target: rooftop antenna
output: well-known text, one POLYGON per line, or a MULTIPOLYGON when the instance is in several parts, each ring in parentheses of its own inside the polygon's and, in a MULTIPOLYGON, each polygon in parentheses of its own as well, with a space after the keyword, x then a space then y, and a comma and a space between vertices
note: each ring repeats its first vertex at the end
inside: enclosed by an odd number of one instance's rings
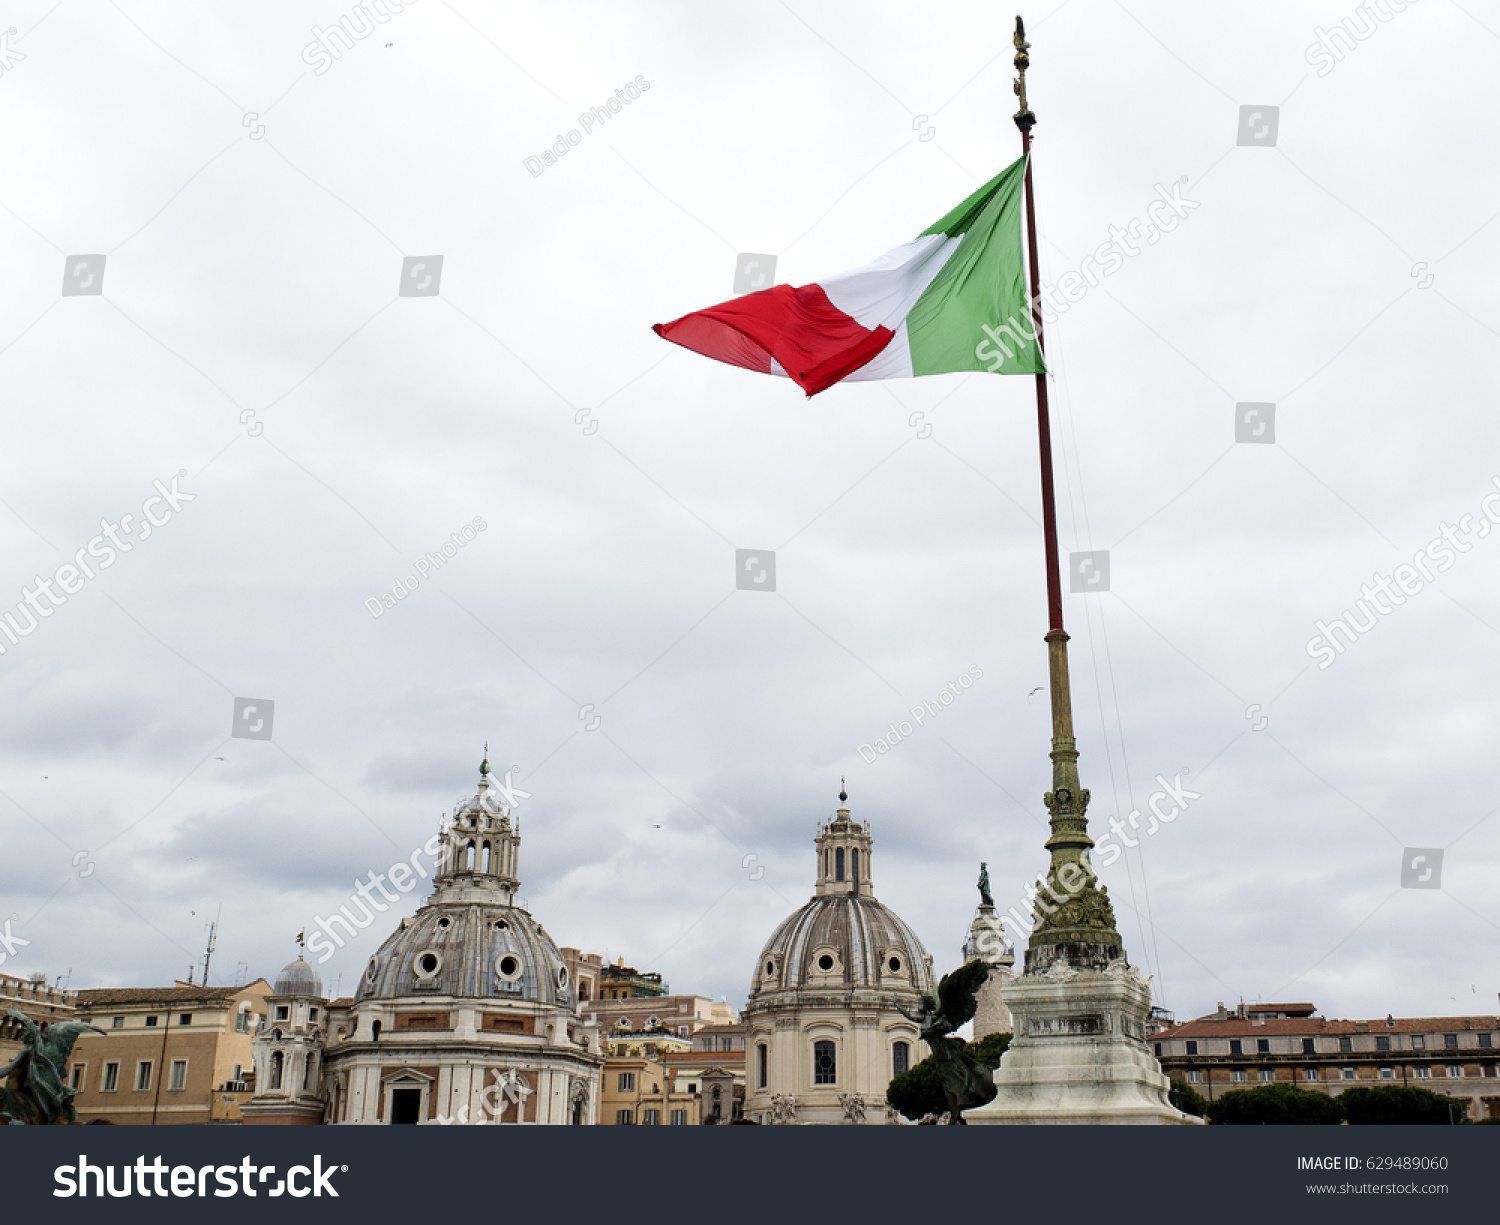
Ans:
POLYGON ((212 955, 216 947, 216 938, 217 926, 222 909, 222 901, 216 912, 216 917, 209 925, 209 929, 203 961, 202 983, 205 987, 209 985, 209 971, 212 955))
POLYGON ((233 985, 237 988, 243 987, 248 973, 248 963, 244 961, 240 961, 236 963, 233 985))

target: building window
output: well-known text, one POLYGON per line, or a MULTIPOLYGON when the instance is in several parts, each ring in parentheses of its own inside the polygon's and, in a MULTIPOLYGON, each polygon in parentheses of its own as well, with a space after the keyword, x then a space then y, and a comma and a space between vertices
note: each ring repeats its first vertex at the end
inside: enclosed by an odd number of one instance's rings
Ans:
POLYGON ((1352 1052, 1352 1038, 1349 1036, 1341 1036, 1339 1039, 1339 1048, 1340 1052, 1352 1052))
POLYGON ((125 1027, 124 1026, 125 1017, 121 1016, 112 1017, 111 1027, 116 1029, 125 1027))
POLYGON ((275 1019, 284 1021, 289 1019, 289 1005, 278 1005, 275 1010, 275 1019))
POLYGON ((76 1091, 80 1090, 82 1086, 86 1065, 82 1064, 73 1064, 71 1071, 70 1087, 76 1091))
POLYGON ((1311 1038, 1302 1038, 1302 1052, 1305 1054, 1315 1054, 1315 1040, 1311 1038))
POLYGON ((1187 1072, 1188 1083, 1195 1084, 1201 1083, 1202 1076, 1201 1071, 1195 1069, 1187 1072))
POLYGON ((1270 1083, 1274 1081, 1274 1071, 1268 1068, 1264 1068, 1260 1070, 1260 1079, 1262 1083, 1270 1083))
POLYGON ((145 1027, 156 1027, 158 1023, 158 1017, 155 1015, 148 1015, 145 1019, 145 1027))
POLYGON ((757 1088, 766 1088, 768 1083, 768 1046, 764 1043, 759 1043, 757 1047, 757 1088))
POLYGON ((630 1109, 619 1109, 616 1113, 616 1121, 617 1125, 634 1125, 633 1111, 630 1109))
POLYGON ((104 1063, 101 1087, 102 1092, 113 1092, 117 1090, 118 1084, 119 1063, 114 1061, 104 1063))
POLYGON ((1482 1066, 1482 1073, 1484 1077, 1491 1078, 1495 1078, 1497 1074, 1496 1064, 1492 1063, 1487 1063, 1482 1066))
POLYGON ((1245 1080, 1245 1071, 1242 1069, 1235 1069, 1232 1073, 1232 1081, 1235 1083, 1243 1083, 1245 1080))
POLYGON ((1449 1033, 1444 1035, 1444 1043, 1446 1049, 1458 1049, 1458 1037, 1456 1033, 1449 1033))
POLYGON ((1391 1050, 1390 1037, 1382 1035, 1376 1037, 1376 1047, 1377 1051, 1387 1051, 1391 1050))
POLYGON ((269 1088, 273 1090, 279 1090, 282 1086, 284 1067, 284 1055, 280 1050, 272 1052, 270 1063, 270 1083, 269 1088))
POLYGON ((851 861, 852 859, 852 879, 857 884, 859 880, 860 859, 859 858, 860 853, 857 848, 852 850, 851 861))
POLYGON ((1230 1041, 1230 1055, 1239 1055, 1243 1054, 1243 1045, 1241 1040, 1236 1039, 1230 1041))
POLYGON ((1188 1055, 1194 1055, 1198 1054, 1198 1043, 1190 1040, 1185 1043, 1185 1053, 1188 1055))
POLYGON ((1257 1052, 1261 1054, 1266 1054, 1270 1053, 1270 1045, 1268 1039, 1259 1039, 1257 1042, 1257 1052))
POLYGON ((1447 1069, 1447 1076, 1455 1078, 1460 1078, 1465 1074, 1461 1065, 1450 1065, 1447 1069))
POLYGON ((1390 1067, 1383 1067, 1379 1069, 1379 1077, 1384 1080, 1390 1080, 1394 1079, 1394 1070, 1390 1067))
POLYGON ((1162 1055, 1162 1043, 1154 1043, 1154 1055, 1159 1059, 1162 1055))
POLYGON ((179 1014, 179 1026, 187 1026, 191 1024, 192 1018, 192 1013, 179 1014))
POLYGON ((1420 1066, 1414 1069, 1414 1074, 1417 1079, 1426 1079, 1430 1077, 1431 1071, 1429 1067, 1424 1066, 1420 1066))
POLYGON ((682 1126, 687 1125, 687 1113, 686 1109, 672 1109, 670 1112, 670 1125, 677 1126, 682 1126))
POLYGON ((187 1069, 187 1060, 173 1060, 170 1071, 169 1086, 170 1091, 181 1091, 185 1088, 187 1069))
POLYGON ((1342 1079, 1346 1081, 1352 1081, 1356 1079, 1355 1069, 1351 1067, 1346 1067, 1342 1069, 1342 1079))
POLYGON ((897 1041, 893 1046, 893 1075, 900 1075, 906 1072, 909 1066, 910 1045, 904 1041, 897 1041))
POLYGON ((147 1091, 151 1088, 153 1065, 153 1061, 139 1061, 135 1085, 136 1091, 147 1091))
POLYGON ((1482 1033, 1478 1035, 1478 1045, 1482 1048, 1491 1048, 1493 1044, 1491 1033, 1482 1033))
POLYGON ((1317 1082, 1320 1078, 1319 1068, 1307 1068, 1304 1072, 1304 1080, 1311 1082, 1317 1082))
POLYGON ((619 1091, 633 1091, 635 1087, 635 1074, 632 1072, 621 1072, 618 1077, 618 1087, 619 1091))
POLYGON ((251 1013, 247 1010, 242 1010, 237 1013, 235 1025, 236 1031, 242 1033, 249 1032, 250 1026, 250 1019, 251 1013))
POLYGON ((1415 1034, 1411 1039, 1412 1050, 1421 1050, 1425 1049, 1425 1035, 1415 1034))
POLYGON ((845 878, 845 849, 841 847, 835 849, 835 881, 842 882, 845 878))
POLYGON ((813 1084, 818 1085, 831 1085, 836 1083, 836 1062, 835 1043, 826 1039, 813 1043, 813 1059, 814 1073, 813 1084))
POLYGON ((648 1108, 643 1111, 643 1125, 660 1125, 660 1110, 655 1108, 648 1108))

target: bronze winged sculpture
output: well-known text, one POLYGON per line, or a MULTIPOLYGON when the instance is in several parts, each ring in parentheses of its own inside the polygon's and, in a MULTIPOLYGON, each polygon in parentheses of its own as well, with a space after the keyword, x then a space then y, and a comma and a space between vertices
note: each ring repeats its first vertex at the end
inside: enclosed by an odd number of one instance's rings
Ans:
POLYGON ((77 1123, 77 1113, 72 1100, 77 1091, 66 1086, 64 1072, 67 1061, 77 1039, 85 1032, 104 1033, 93 1025, 75 1021, 55 1022, 42 1027, 20 1012, 10 1009, 7 1014, 21 1022, 23 1049, 0 1072, 6 1081, 0 1087, 0 1122, 16 1125, 52 1125, 77 1123))
POLYGON ((974 1017, 976 1010, 975 996, 989 975, 989 967, 977 958, 941 978, 935 992, 923 993, 919 1014, 912 1015, 896 1004, 901 1013, 920 1027, 922 1036, 931 1049, 947 1105, 950 1124, 964 1125, 962 1111, 988 1103, 996 1094, 990 1069, 980 1064, 968 1053, 966 1041, 949 1035, 974 1017))

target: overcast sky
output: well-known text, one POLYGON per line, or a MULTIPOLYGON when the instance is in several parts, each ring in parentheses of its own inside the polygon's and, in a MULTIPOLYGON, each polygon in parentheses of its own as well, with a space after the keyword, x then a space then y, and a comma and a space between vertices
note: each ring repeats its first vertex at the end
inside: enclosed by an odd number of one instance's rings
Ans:
MULTIPOLYGON (((212 981, 276 974, 301 930, 348 901, 354 880, 410 857, 473 786, 484 745, 520 790, 522 895, 552 936, 741 1006, 759 946, 812 889, 815 823, 832 816, 841 775, 874 836, 875 891, 922 935, 940 973, 957 965, 983 859, 1003 910, 1046 865, 1046 623, 1033 380, 978 374, 837 387, 809 402, 788 382, 720 365, 660 341, 649 326, 731 297, 740 253, 776 256, 776 280, 799 284, 864 263, 920 232, 1016 157, 1009 12, 976 3, 412 3, 334 57, 317 52, 311 28, 364 22, 352 4, 196 5, 19 0, 0 73, 0 378, 0 607, 27 629, 25 589, 48 614, 0 656, 0 917, 12 939, 1 972, 65 976, 71 988, 169 983, 202 956, 206 921, 222 909, 212 981), (983 677, 872 765, 859 751, 971 668, 983 677), (735 550, 774 551, 774 590, 736 590, 735 550), (231 736, 236 698, 275 702, 270 740, 231 736), (424 579, 415 564, 478 518, 486 527, 424 579), (410 574, 416 588, 376 618, 367 603, 410 574), (101 535, 109 523, 131 547, 103 569, 101 535)), ((1043 281, 1054 284, 1174 190, 1185 202, 1048 327, 1063 551, 1109 550, 1109 591, 1066 596, 1082 774, 1096 838, 1179 775, 1199 798, 1102 870, 1130 956, 1180 1018, 1238 999, 1311 999, 1330 1018, 1496 1011, 1500 766, 1500 532, 1477 538, 1500 462, 1494 379, 1500 335, 1500 5, 1427 0, 1375 22, 1349 1, 1214 4, 1069 0, 1028 10, 1043 281), (1472 536, 1323 669, 1309 639, 1464 516, 1472 536), (1247 420, 1275 441, 1235 441, 1238 403, 1275 404, 1247 420), (1317 30, 1370 30, 1320 53, 1317 30)), ((396 907, 320 969, 343 994, 398 919, 396 907)))

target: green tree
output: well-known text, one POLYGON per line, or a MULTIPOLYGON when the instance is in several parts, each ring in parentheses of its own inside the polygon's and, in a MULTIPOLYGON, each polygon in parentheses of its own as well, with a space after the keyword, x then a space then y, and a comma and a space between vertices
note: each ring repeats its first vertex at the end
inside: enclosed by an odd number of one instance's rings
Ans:
MULTIPOLYGON (((947 1107, 936 1065, 930 1055, 907 1071, 893 1078, 887 1089, 887 1102, 909 1120, 916 1121, 930 1114, 941 1114, 947 1107)), ((966 1052, 981 1064, 992 1069, 998 1065, 1011 1040, 1010 1033, 996 1033, 966 1047, 966 1052)))
POLYGON ((1169 1103, 1181 1112, 1203 1118, 1209 1104, 1198 1092, 1185 1082, 1173 1078, 1169 1095, 1169 1103))
POLYGON ((939 1076, 932 1058, 930 1056, 905 1072, 894 1077, 887 1088, 887 1102, 909 1120, 916 1121, 929 1114, 941 1113, 946 1107, 939 1076))
POLYGON ((1261 1085, 1247 1090, 1233 1090, 1207 1105, 1205 1115, 1211 1123, 1221 1125, 1336 1125, 1344 1121, 1345 1109, 1341 1099, 1331 1097, 1319 1092, 1300 1089, 1289 1083, 1261 1085))
POLYGON ((999 1066, 1002 1057, 1011 1043, 1012 1033, 992 1033, 976 1043, 970 1044, 968 1051, 977 1061, 993 1069, 999 1066))
POLYGON ((1350 1125, 1392 1125, 1396 1124, 1443 1125, 1464 1122, 1469 1104, 1423 1088, 1395 1084, 1357 1087, 1345 1091, 1341 1097, 1350 1125))

